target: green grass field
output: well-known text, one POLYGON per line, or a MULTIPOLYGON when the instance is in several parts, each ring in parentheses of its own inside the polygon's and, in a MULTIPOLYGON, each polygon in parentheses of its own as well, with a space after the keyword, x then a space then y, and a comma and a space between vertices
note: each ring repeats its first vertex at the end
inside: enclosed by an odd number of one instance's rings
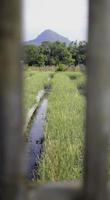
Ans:
POLYGON ((80 94, 77 88, 80 85, 84 83, 84 76, 80 73, 70 73, 67 72, 63 73, 57 73, 54 78, 52 82, 52 92, 49 97, 49 103, 48 107, 46 127, 45 128, 46 132, 45 153, 41 164, 40 171, 41 178, 43 182, 49 181, 72 180, 81 179, 82 175, 82 165, 83 165, 82 161, 83 153, 84 131, 85 107, 85 100, 84 96, 80 95, 80 94), (74 76, 76 78, 71 79, 70 76, 74 76))
MULTIPOLYGON (((48 107, 46 120, 45 127, 45 152, 42 157, 42 162, 41 160, 39 172, 41 178, 41 182, 53 181, 70 180, 77 180, 82 178, 83 155, 84 133, 85 109, 86 103, 85 96, 79 92, 83 90, 86 82, 84 74, 80 72, 57 72, 54 77, 51 81, 52 87, 52 91, 48 98, 48 107)), ((48 72, 36 72, 31 70, 25 72, 25 84, 26 94, 25 96, 26 110, 31 107, 34 102, 35 97, 38 91, 43 88, 45 83, 46 83, 50 73, 48 72)))

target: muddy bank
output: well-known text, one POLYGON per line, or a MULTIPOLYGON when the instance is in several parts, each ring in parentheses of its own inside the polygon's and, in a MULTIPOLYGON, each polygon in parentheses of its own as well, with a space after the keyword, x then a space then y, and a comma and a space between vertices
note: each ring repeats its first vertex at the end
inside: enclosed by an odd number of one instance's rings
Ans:
POLYGON ((33 117, 30 117, 34 120, 31 120, 31 127, 29 137, 28 139, 28 143, 26 147, 26 176, 28 180, 35 180, 39 179, 39 174, 38 172, 39 168, 39 164, 43 151, 45 136, 45 132, 44 128, 45 124, 46 115, 48 104, 48 96, 52 89, 51 84, 51 80, 54 76, 54 74, 51 74, 48 79, 48 81, 44 86, 44 90, 40 91, 37 96, 36 99, 37 103, 39 103, 39 107, 35 114, 34 112, 33 115, 33 117))
POLYGON ((39 167, 39 163, 43 152, 43 149, 45 137, 45 132, 44 128, 45 124, 46 115, 48 104, 48 96, 50 93, 52 89, 50 82, 50 80, 44 87, 44 89, 40 95, 39 95, 40 97, 37 96, 37 99, 40 103, 39 107, 37 111, 34 115, 32 124, 28 140, 28 143, 26 149, 26 157, 27 163, 26 176, 28 179, 29 180, 35 180, 39 179, 39 175, 38 171, 39 167))

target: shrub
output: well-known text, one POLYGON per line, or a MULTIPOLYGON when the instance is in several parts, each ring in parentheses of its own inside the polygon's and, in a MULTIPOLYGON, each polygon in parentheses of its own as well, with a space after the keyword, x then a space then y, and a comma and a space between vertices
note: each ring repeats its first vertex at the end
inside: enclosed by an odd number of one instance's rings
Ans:
POLYGON ((59 64, 57 67, 56 71, 66 71, 67 68, 66 67, 64 64, 59 64))

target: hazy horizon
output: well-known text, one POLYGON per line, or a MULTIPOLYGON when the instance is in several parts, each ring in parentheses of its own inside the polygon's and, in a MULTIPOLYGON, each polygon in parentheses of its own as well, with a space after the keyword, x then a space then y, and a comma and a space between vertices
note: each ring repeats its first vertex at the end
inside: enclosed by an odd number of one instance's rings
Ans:
POLYGON ((23 0, 23 39, 26 41, 31 40, 35 38, 42 32, 48 29, 52 30, 65 37, 66 37, 72 41, 75 40, 87 40, 88 19, 88 0, 60 0, 53 1, 51 0, 23 0))

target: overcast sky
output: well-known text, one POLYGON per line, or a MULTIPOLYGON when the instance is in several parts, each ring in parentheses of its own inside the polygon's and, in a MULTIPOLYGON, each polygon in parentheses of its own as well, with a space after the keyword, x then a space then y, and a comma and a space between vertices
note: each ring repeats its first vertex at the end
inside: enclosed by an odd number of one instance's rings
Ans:
POLYGON ((88 14, 88 0, 23 0, 23 28, 24 40, 29 40, 37 37, 40 33, 46 29, 51 29, 67 37, 71 40, 84 40, 87 38, 87 34, 88 14))

